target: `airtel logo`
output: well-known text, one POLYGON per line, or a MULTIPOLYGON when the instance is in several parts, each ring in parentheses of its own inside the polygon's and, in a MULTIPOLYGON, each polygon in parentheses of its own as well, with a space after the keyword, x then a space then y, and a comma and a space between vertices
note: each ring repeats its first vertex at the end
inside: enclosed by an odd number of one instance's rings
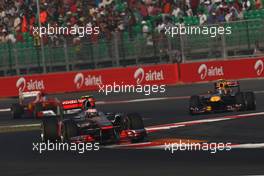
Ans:
POLYGON ((254 68, 258 76, 260 76, 263 72, 264 68, 264 64, 262 60, 257 60, 259 61, 256 61, 254 68))
POLYGON ((74 82, 75 84, 77 89, 79 89, 83 86, 84 80, 84 75, 82 73, 78 73, 75 75, 74 82))
POLYGON ((45 88, 44 81, 42 80, 34 80, 30 79, 28 82, 24 77, 20 77, 17 81, 16 84, 17 89, 18 87, 19 92, 22 92, 27 88, 28 91, 37 90, 44 90, 45 88))
POLYGON ((143 80, 148 81, 159 81, 164 80, 163 71, 163 70, 158 71, 156 70, 149 70, 149 71, 145 73, 144 69, 143 68, 139 68, 135 71, 134 75, 134 79, 135 79, 137 84, 141 84, 143 80))
POLYGON ((79 89, 83 87, 84 85, 87 86, 93 86, 97 85, 102 84, 102 77, 101 75, 97 76, 93 75, 88 75, 85 77, 83 73, 77 73, 75 76, 74 80, 74 84, 75 84, 77 89, 79 89))
POLYGON ((201 81, 202 80, 204 80, 206 78, 207 74, 207 66, 205 64, 201 64, 198 70, 198 74, 200 74, 201 81))
POLYGON ((223 66, 218 67, 212 66, 208 68, 206 64, 201 64, 198 69, 198 74, 200 75, 200 79, 203 80, 208 76, 210 77, 215 76, 222 76, 224 75, 224 71, 223 66))
POLYGON ((23 77, 22 77, 18 79, 16 83, 16 87, 18 88, 19 92, 23 92, 25 90, 26 84, 26 79, 23 77))
POLYGON ((136 83, 139 84, 143 81, 144 77, 144 73, 145 75, 143 68, 139 68, 135 71, 134 75, 134 79, 136 79, 136 83))

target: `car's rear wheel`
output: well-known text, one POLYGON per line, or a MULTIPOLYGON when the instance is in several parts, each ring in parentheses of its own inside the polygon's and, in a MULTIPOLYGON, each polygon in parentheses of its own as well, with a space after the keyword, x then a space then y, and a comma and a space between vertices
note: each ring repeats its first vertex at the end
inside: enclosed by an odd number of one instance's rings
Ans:
POLYGON ((192 95, 190 99, 189 106, 190 114, 193 115, 195 114, 194 109, 200 109, 202 106, 201 100, 199 96, 195 95, 193 95, 193 97, 192 95))
POLYGON ((244 96, 242 92, 238 92, 235 96, 235 101, 237 106, 238 104, 240 106, 239 110, 243 110, 241 111, 245 110, 246 106, 245 105, 245 101, 244 96))
POLYGON ((59 127, 58 123, 59 123, 57 118, 44 118, 42 124, 41 128, 43 136, 42 137, 42 138, 45 142, 49 140, 50 141, 55 141, 59 139, 60 139, 60 137, 58 133, 58 125, 59 127))
MULTIPOLYGON (((133 114, 129 114, 127 115, 126 124, 127 122, 126 126, 128 130, 143 130, 145 129, 142 117, 139 114, 135 113, 131 113, 133 114)), ((146 134, 144 134, 139 137, 131 139, 131 142, 135 143, 138 142, 144 141, 146 137, 146 134)))
POLYGON ((132 113, 134 114, 128 114, 127 116, 129 120, 129 129, 133 130, 144 129, 144 125, 142 117, 138 114, 136 113, 132 113))
POLYGON ((22 106, 21 105, 17 103, 18 104, 12 104, 11 110, 12 116, 14 119, 17 119, 21 118, 21 117, 24 112, 24 110, 22 106))
POLYGON ((77 125, 73 122, 75 121, 68 120, 64 122, 63 125, 62 130, 63 140, 66 142, 70 142, 71 138, 77 136, 78 136, 78 130, 77 125))
POLYGON ((253 92, 245 92, 245 96, 246 108, 248 110, 255 110, 256 108, 256 103, 255 96, 253 92))

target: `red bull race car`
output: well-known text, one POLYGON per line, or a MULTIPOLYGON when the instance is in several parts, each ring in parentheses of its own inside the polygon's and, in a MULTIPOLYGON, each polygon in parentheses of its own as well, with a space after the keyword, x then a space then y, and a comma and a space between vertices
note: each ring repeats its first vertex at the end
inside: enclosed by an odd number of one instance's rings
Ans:
POLYGON ((44 114, 55 113, 56 115, 60 115, 63 113, 62 110, 60 101, 57 99, 50 98, 48 99, 43 92, 39 91, 32 91, 30 92, 21 92, 19 95, 18 103, 12 104, 11 109, 12 117, 15 119, 26 117, 41 118, 46 115, 44 114))
POLYGON ((130 114, 120 113, 109 113, 99 112, 95 109, 95 100, 86 97, 82 104, 82 109, 77 108, 80 103, 79 101, 67 102, 64 106, 66 111, 72 110, 68 107, 72 107, 75 111, 72 117, 66 118, 65 116, 62 118, 56 118, 48 117, 44 118, 41 127, 41 137, 43 141, 53 141, 76 142, 98 142, 101 144, 113 143, 117 143, 123 141, 137 142, 145 140, 147 135, 143 122, 142 117, 138 114, 134 113, 130 114), (92 103, 94 106, 91 106, 92 103), (79 109, 79 112, 76 110, 79 109), (92 102, 88 101, 91 100, 92 102))
POLYGON ((234 81, 218 80, 218 81, 214 83, 214 91, 209 91, 208 94, 204 95, 195 95, 191 96, 189 104, 189 111, 191 115, 213 112, 234 111, 256 110, 256 102, 254 92, 244 92, 240 91, 240 84, 238 81, 234 81))

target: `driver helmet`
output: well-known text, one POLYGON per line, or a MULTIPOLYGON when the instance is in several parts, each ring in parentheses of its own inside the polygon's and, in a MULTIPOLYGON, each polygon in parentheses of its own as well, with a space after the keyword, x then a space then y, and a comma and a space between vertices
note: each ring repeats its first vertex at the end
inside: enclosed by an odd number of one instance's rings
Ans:
POLYGON ((91 103, 89 100, 85 100, 84 102, 83 100, 83 104, 82 108, 83 110, 87 110, 91 108, 95 108, 96 107, 92 104, 91 103))
POLYGON ((95 109, 89 109, 85 111, 85 116, 88 118, 92 118, 98 116, 98 111, 95 109))
POLYGON ((89 102, 89 106, 93 108, 95 108, 95 103, 96 101, 94 97, 92 96, 88 96, 90 95, 86 96, 82 96, 81 99, 85 101, 83 102, 88 101, 89 102))

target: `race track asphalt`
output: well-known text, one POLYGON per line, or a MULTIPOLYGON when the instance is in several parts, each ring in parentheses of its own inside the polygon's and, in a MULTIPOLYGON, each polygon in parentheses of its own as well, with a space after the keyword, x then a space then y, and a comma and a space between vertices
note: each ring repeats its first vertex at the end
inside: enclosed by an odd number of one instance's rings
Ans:
MULTIPOLYGON (((119 149, 115 148, 111 149, 102 147, 99 151, 87 152, 80 154, 76 152, 62 151, 47 151, 41 154, 32 150, 33 147, 32 142, 39 142, 39 131, 27 131, 23 132, 0 133, 0 175, 64 175, 90 175, 94 176, 115 175, 185 175, 264 175, 264 148, 255 149, 233 149, 229 151, 219 151, 214 154, 207 151, 178 151, 173 154, 163 149, 119 149)), ((141 94, 131 94, 127 93, 119 94, 111 94, 106 96, 101 93, 91 93, 96 97, 99 102, 107 102, 98 105, 98 109, 109 112, 139 112, 144 118, 145 126, 150 126, 205 119, 209 119, 240 114, 247 114, 259 112, 264 112, 264 80, 243 80, 241 84, 242 91, 255 91, 257 99, 257 110, 253 112, 237 112, 190 116, 188 113, 188 96, 195 94, 200 94, 212 89, 212 84, 204 83, 205 84, 184 85, 167 87, 166 94, 154 94, 149 96, 145 96, 141 94), (134 100, 137 99, 137 102, 122 102, 122 100, 134 100), (154 99, 160 97, 168 97, 168 99, 154 99)), ((206 123, 160 131, 149 135, 149 140, 152 141, 166 139, 179 139, 202 140, 210 142, 218 142, 238 144, 264 143, 264 115, 258 115, 248 118, 244 118, 208 123, 206 123)), ((0 126, 6 125, 38 123, 40 121, 29 119, 12 120, 10 112, 0 112, 0 126)), ((88 93, 66 93, 68 94, 52 95, 62 100, 75 98, 88 93)), ((0 109, 9 108, 11 103, 15 102, 15 99, 2 99, 0 102, 0 109)))

